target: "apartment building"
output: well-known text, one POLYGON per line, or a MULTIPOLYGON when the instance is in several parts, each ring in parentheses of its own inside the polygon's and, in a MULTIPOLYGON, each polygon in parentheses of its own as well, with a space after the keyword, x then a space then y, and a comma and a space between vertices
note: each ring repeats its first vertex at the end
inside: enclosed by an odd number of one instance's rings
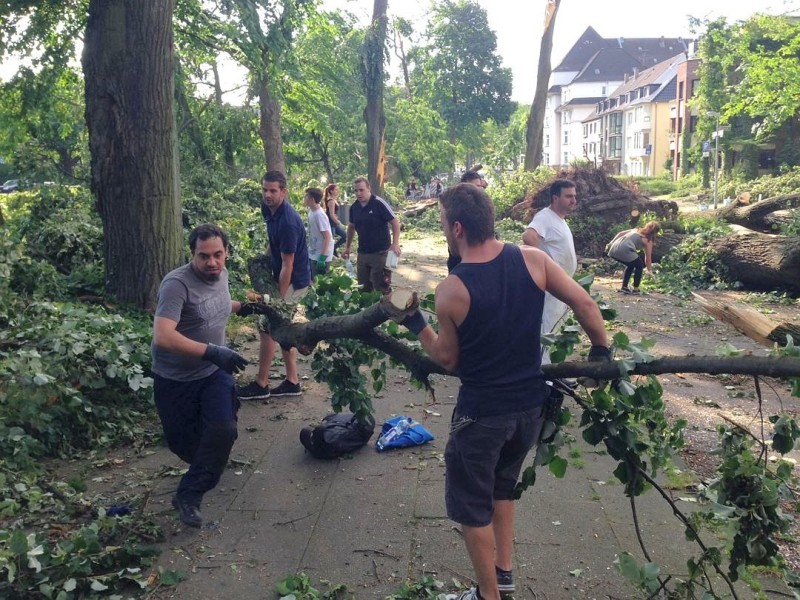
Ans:
POLYGON ((556 167, 568 165, 572 160, 590 158, 587 153, 590 145, 584 143, 584 121, 595 112, 599 100, 605 98, 626 81, 626 76, 636 69, 642 71, 688 50, 688 42, 680 38, 603 38, 590 26, 567 53, 563 60, 553 69, 550 77, 543 132, 543 164, 556 167))
POLYGON ((668 160, 671 156, 670 143, 673 123, 672 119, 678 70, 687 60, 685 53, 681 53, 641 72, 636 69, 606 98, 598 102, 593 113, 583 120, 584 136, 583 141, 585 154, 593 163, 611 173, 634 176, 658 176, 669 166, 668 160))

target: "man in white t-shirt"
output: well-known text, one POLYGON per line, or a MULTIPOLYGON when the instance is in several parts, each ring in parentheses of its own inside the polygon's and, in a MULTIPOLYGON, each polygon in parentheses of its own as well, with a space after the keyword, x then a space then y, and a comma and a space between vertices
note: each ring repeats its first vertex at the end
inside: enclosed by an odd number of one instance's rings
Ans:
MULTIPOLYGON (((574 212, 577 206, 577 196, 575 183, 566 179, 557 179, 550 186, 551 205, 538 211, 523 235, 523 244, 539 248, 549 255, 571 277, 577 269, 577 261, 572 233, 564 218, 574 212)), ((551 294, 546 293, 542 321, 542 333, 546 334, 555 331, 570 308, 551 294)), ((543 352, 542 364, 550 364, 549 352, 543 352)))
POLYGON ((306 188, 304 200, 308 209, 309 239, 309 256, 312 278, 327 272, 328 266, 332 259, 334 247, 330 223, 327 214, 322 210, 321 203, 323 195, 322 190, 318 188, 306 188))

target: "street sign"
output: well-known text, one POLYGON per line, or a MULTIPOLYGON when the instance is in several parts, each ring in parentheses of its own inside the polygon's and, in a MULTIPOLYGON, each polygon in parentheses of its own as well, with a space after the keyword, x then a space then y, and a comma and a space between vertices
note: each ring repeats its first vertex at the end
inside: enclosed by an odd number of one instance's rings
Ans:
POLYGON ((710 141, 703 141, 702 144, 702 156, 705 157, 709 157, 710 155, 710 141))

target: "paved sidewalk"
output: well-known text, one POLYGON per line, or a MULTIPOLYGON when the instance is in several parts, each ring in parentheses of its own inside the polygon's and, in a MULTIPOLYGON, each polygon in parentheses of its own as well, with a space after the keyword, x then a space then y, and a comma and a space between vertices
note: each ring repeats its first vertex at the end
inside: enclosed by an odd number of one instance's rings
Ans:
MULTIPOLYGON (((472 572, 458 528, 445 516, 443 451, 457 387, 456 379, 440 377, 434 382, 438 401, 433 405, 425 392, 412 388, 405 373, 391 371, 386 391, 375 399, 377 422, 401 413, 425 423, 437 440, 416 448, 376 453, 373 441, 350 458, 323 462, 306 454, 297 437, 302 426, 314 423, 330 411, 326 388, 307 379, 303 397, 244 404, 240 413, 240 435, 232 455, 234 467, 227 470, 218 488, 207 495, 202 512, 209 524, 200 531, 181 527, 169 504, 177 477, 160 479, 147 508, 162 515, 168 535, 160 565, 189 573, 188 581, 158 593, 159 598, 209 599, 226 598, 251 599, 276 598, 275 583, 290 573, 305 572, 322 592, 321 581, 345 585, 357 599, 379 599, 391 594, 406 579, 416 582, 425 573, 447 582, 449 591, 455 591, 455 581, 468 586, 472 572)), ((519 504, 514 570, 518 590, 514 598, 562 599, 633 598, 637 595, 611 565, 619 551, 628 550, 639 556, 629 503, 612 474, 615 464, 606 454, 579 441, 564 479, 558 480, 542 470, 535 488, 527 491, 519 504)), ((682 572, 687 557, 698 552, 684 538, 668 506, 652 492, 637 500, 638 514, 645 540, 654 560, 682 572)), ((180 462, 163 449, 147 460, 180 466, 180 462)), ((307 364, 301 363, 301 374, 307 372, 307 364)), ((569 430, 580 439, 577 427, 569 430)))

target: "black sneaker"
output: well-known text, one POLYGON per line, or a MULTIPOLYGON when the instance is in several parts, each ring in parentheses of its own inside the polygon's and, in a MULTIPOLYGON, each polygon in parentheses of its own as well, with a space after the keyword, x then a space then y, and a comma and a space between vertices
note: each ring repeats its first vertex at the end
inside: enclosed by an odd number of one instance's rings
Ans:
POLYGON ((513 593, 515 590, 513 575, 513 571, 505 571, 496 566, 496 577, 498 590, 502 593, 513 593))
POLYGON ((237 386, 237 395, 239 399, 246 400, 266 399, 270 397, 271 393, 269 386, 262 386, 255 381, 254 381, 244 386, 237 386))
POLYGON ((299 383, 292 383, 285 379, 281 384, 271 390, 271 396, 275 397, 286 396, 298 396, 302 394, 301 388, 299 383))
POLYGON ((172 504, 175 509, 178 510, 180 521, 189 527, 200 528, 203 523, 202 516, 197 506, 194 506, 180 500, 177 495, 172 497, 172 504))
POLYGON ((633 294, 633 292, 630 288, 626 287, 622 287, 619 291, 624 294, 633 294))

